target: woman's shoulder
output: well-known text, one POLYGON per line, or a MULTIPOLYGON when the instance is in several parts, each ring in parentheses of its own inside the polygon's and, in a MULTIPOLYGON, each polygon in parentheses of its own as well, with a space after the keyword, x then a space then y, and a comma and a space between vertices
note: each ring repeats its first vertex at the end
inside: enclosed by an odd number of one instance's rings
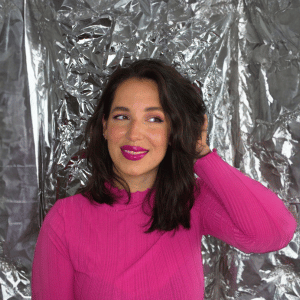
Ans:
POLYGON ((89 199, 81 194, 78 194, 64 198, 58 199, 53 206, 53 207, 55 206, 59 207, 68 206, 76 205, 74 206, 82 205, 86 205, 90 202, 89 199))
POLYGON ((67 205, 71 205, 88 204, 90 202, 89 199, 81 194, 75 194, 75 195, 64 198, 58 199, 55 204, 56 205, 62 205, 60 206, 67 205))
POLYGON ((90 200, 81 194, 78 194, 71 196, 57 200, 48 212, 46 216, 50 217, 53 215, 61 215, 63 218, 67 215, 75 214, 81 211, 86 207, 86 208, 90 206, 91 205, 90 200))
POLYGON ((82 223, 92 217, 94 208, 89 199, 84 196, 80 194, 75 195, 64 198, 57 200, 47 213, 43 222, 43 226, 44 230, 53 230, 56 232, 60 232, 62 228, 70 232, 75 229, 81 226, 82 223))

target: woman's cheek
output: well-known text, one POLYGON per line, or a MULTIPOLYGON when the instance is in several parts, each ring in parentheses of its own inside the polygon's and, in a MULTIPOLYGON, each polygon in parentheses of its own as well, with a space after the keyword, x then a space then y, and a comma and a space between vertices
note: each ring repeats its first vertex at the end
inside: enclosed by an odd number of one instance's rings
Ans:
POLYGON ((164 145, 166 143, 168 134, 165 131, 161 130, 162 131, 158 131, 150 134, 149 137, 151 140, 155 142, 155 144, 160 145, 164 145))
POLYGON ((124 128, 117 126, 113 126, 111 129, 111 136, 115 138, 118 138, 126 134, 126 130, 124 128))

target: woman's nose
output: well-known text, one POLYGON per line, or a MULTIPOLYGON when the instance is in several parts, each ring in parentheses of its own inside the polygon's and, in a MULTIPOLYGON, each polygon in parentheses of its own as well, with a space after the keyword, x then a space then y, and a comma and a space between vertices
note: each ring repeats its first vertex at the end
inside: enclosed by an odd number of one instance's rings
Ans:
POLYGON ((141 137, 143 129, 142 123, 138 121, 132 121, 128 127, 127 133, 127 137, 132 140, 139 139, 141 137))

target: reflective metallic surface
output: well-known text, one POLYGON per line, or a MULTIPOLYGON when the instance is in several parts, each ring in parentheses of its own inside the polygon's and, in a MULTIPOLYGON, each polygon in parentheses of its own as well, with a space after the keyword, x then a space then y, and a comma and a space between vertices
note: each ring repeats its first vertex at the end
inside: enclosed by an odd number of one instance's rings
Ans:
MULTIPOLYGON (((277 193, 297 218, 300 207, 300 114, 299 71, 300 1, 274 0, 249 1, 245 0, 226 1, 124 0, 117 1, 81 0, 0 0, 0 135, 1 139, 0 176, 0 263, 1 299, 30 299, 31 265, 38 231, 45 215, 57 199, 74 194, 76 190, 87 178, 86 163, 79 153, 85 125, 94 108, 105 82, 116 66, 141 58, 159 58, 175 65, 180 72, 202 87, 209 116, 210 148, 216 148, 224 160, 277 193)), ((202 247, 206 286, 206 299, 257 299, 284 299, 292 300, 300 298, 299 232, 297 231, 290 244, 278 252, 251 255, 245 254, 212 237, 204 237, 202 247)))

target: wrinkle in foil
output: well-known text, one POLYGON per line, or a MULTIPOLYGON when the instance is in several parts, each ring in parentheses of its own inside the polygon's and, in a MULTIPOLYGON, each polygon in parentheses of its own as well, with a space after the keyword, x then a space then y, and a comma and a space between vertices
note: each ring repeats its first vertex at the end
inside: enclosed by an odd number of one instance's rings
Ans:
MULTIPOLYGON (((28 256, 32 255, 39 225, 56 200, 74 194, 77 188, 87 180, 86 162, 80 150, 85 125, 95 106, 108 77, 119 64, 123 65, 135 59, 152 57, 162 59, 175 65, 177 69, 203 89, 204 100, 208 109, 210 148, 216 148, 224 160, 277 193, 297 218, 299 218, 300 153, 299 148, 300 133, 299 58, 299 19, 300 7, 297 1, 163 1, 128 0, 112 1, 78 0, 32 1, 0 1, 0 13, 1 51, 7 55, 0 56, 0 63, 6 67, 0 70, 1 79, 8 77, 13 89, 6 88, 7 98, 5 109, 0 111, 4 115, 13 116, 14 91, 23 86, 23 101, 28 109, 18 116, 19 122, 0 121, 1 126, 29 141, 19 152, 9 147, 14 140, 8 134, 5 138, 4 153, 1 163, 8 171, 8 166, 18 165, 26 155, 28 163, 24 167, 25 172, 6 172, 2 179, 1 210, 3 217, 0 230, 2 245, 0 272, 3 299, 30 299, 30 271, 25 267, 28 256), (18 38, 23 39, 25 31, 26 48, 16 60, 7 60, 11 49, 15 48, 18 38), (23 206, 17 206, 21 194, 15 191, 24 182, 28 182, 28 174, 32 174, 28 190, 24 195, 23 206), (12 235, 24 234, 15 247, 12 235), (24 219, 16 219, 21 207, 25 207, 24 219), (29 80, 21 85, 16 79, 20 74, 29 80), (18 131, 26 123, 29 130, 25 133, 18 131), (18 228, 22 222, 28 226, 18 228), (20 63, 23 67, 22 72, 18 68, 20 63), (13 31, 17 39, 11 38, 13 31), (13 227, 11 221, 14 217, 15 222, 13 227)), ((205 299, 276 299, 299 299, 299 232, 297 231, 291 243, 281 251, 264 254, 246 254, 210 236, 202 237, 202 251, 206 286, 205 299)))
POLYGON ((37 195, 38 191, 37 182, 37 171, 32 133, 31 107, 30 106, 24 42, 24 5, 23 1, 6 1, 0 0, 0 146, 1 150, 0 167, 0 269, 1 299, 30 299, 30 279, 32 259, 38 231, 37 212, 37 195))

